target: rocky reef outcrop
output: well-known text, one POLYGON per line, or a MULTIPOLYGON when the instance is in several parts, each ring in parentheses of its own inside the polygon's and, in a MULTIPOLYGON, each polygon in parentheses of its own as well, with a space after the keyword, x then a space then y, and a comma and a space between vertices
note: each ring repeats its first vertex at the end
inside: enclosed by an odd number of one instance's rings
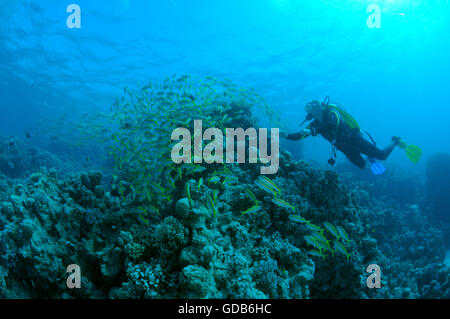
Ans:
POLYGON ((444 153, 439 153, 434 155, 427 161, 426 168, 426 181, 427 195, 432 205, 432 215, 439 220, 448 223, 450 222, 450 200, 449 196, 450 192, 450 154, 444 153))
POLYGON ((312 233, 306 224, 293 221, 291 208, 277 205, 271 199, 271 195, 256 185, 258 170, 254 167, 231 165, 230 171, 236 179, 224 183, 225 177, 214 178, 214 169, 184 176, 178 181, 173 200, 152 209, 146 207, 138 196, 117 191, 121 181, 106 184, 100 171, 88 171, 67 178, 54 169, 41 169, 26 178, 13 180, 0 174, 0 297, 5 298, 433 298, 450 296, 449 271, 443 263, 444 244, 441 232, 429 224, 418 205, 405 206, 393 200, 389 203, 375 200, 368 192, 369 186, 362 182, 356 187, 342 184, 337 173, 313 168, 305 162, 292 161, 288 153, 283 153, 280 171, 273 181, 281 191, 281 196, 296 209, 295 213, 316 225, 327 223, 344 228, 350 240, 347 246, 348 256, 336 250, 318 256, 304 238, 312 233), (372 263, 379 264, 383 272, 381 289, 368 289, 365 284, 366 277, 365 268, 372 263), (82 289, 68 289, 66 267, 71 264, 79 264, 82 276, 82 289), (261 207, 257 212, 242 214, 252 203, 245 189, 250 189, 261 207), (214 199, 214 210, 209 205, 208 196, 214 199))
POLYGON ((59 158, 46 151, 32 145, 32 144, 15 137, 1 136, 0 134, 0 172, 9 177, 15 178, 18 177, 24 177, 35 171, 41 167, 57 167, 62 168, 62 163, 59 158))
POLYGON ((418 178, 392 166, 383 177, 375 178, 347 169, 333 170, 314 166, 304 161, 294 161, 288 152, 281 151, 277 174, 266 176, 260 174, 261 164, 229 163, 174 163, 171 156, 172 144, 170 137, 174 129, 180 127, 191 128, 195 118, 223 131, 228 127, 255 128, 259 120, 252 115, 255 109, 274 123, 280 119, 263 98, 251 89, 241 88, 229 81, 207 77, 200 81, 185 75, 169 77, 161 83, 150 83, 136 90, 125 88, 125 96, 116 99, 109 113, 85 114, 80 121, 58 121, 43 130, 62 138, 57 142, 87 147, 84 152, 70 151, 75 160, 62 160, 14 138, 0 138, 0 297, 5 298, 437 298, 450 298, 449 269, 444 260, 446 243, 441 226, 429 222, 428 214, 429 206, 418 178), (381 289, 368 289, 366 268, 375 263, 381 268, 381 289), (81 270, 81 288, 67 288, 67 267, 74 264, 81 270), (93 150, 99 148, 107 163, 96 170, 90 166, 93 150))

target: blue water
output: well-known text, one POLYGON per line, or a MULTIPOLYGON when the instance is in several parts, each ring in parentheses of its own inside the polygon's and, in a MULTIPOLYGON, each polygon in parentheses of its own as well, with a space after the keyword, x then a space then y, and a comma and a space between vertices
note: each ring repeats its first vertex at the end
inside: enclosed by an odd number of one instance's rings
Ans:
MULTIPOLYGON (((450 153, 450 81, 450 2, 446 0, 170 0, 163 1, 125 0, 96 1, 84 0, 0 0, 0 135, 14 136, 27 141, 27 135, 45 117, 48 124, 63 114, 78 115, 85 113, 108 112, 116 97, 122 96, 124 87, 136 87, 152 81, 163 81, 167 76, 187 74, 197 77, 213 76, 219 79, 230 79, 239 86, 254 88, 281 116, 289 133, 296 132, 305 117, 304 105, 313 98, 321 101, 327 96, 342 105, 376 141, 381 148, 388 144, 393 136, 399 136, 409 143, 417 145, 424 151, 419 164, 412 164, 401 150, 396 149, 389 158, 385 179, 371 180, 368 194, 381 204, 374 209, 389 225, 376 225, 387 233, 370 229, 370 235, 388 248, 395 247, 413 261, 415 257, 408 245, 402 246, 415 238, 415 231, 427 237, 428 228, 419 229, 424 222, 418 219, 395 245, 389 242, 391 232, 401 232, 401 224, 408 220, 410 210, 422 218, 422 212, 434 210, 425 197, 425 178, 416 181, 415 176, 426 177, 426 163, 435 153, 450 153), (81 9, 81 28, 68 28, 66 7, 75 2, 81 9), (367 22, 370 14, 366 8, 375 3, 381 8, 381 28, 370 28, 367 22), (396 217, 399 224, 389 224, 391 200, 400 202, 394 209, 403 212, 396 217), (409 179, 402 179, 392 173, 391 167, 404 167, 409 179)), ((302 159, 325 166, 330 154, 330 144, 319 136, 302 142, 282 141, 282 147, 290 151, 295 159, 302 159)), ((440 224, 448 225, 449 208, 445 188, 450 177, 450 166, 444 158, 441 177, 441 164, 434 165, 436 181, 427 189, 438 190, 440 224)), ((450 281, 439 278, 447 285, 445 289, 435 288, 415 297, 447 297, 450 281)), ((448 238, 436 231, 433 239, 442 244, 441 250, 447 249, 447 257, 439 256, 438 261, 449 265, 448 238)), ((338 153, 337 163, 347 163, 344 154, 338 153)), ((39 136, 31 136, 32 142, 40 145, 39 136)), ((347 176, 342 179, 351 185, 355 181, 347 176)), ((14 169, 8 161, 5 165, 7 170, 14 169)), ((435 241, 429 240, 427 247, 433 247, 435 241)), ((400 295, 392 292, 390 296, 396 298, 400 295)), ((80 158, 87 158, 84 150, 80 158)))
MULTIPOLYGON (((0 12, 0 113, 0 132, 4 134, 22 134, 38 115, 107 109, 124 86, 177 74, 209 75, 231 79, 238 84, 254 87, 288 122, 293 131, 303 118, 305 99, 316 98, 321 100, 327 95, 345 106, 381 145, 386 145, 392 135, 399 135, 411 142, 422 146, 425 158, 434 152, 450 149, 447 121, 449 117, 448 85, 450 37, 449 1, 306 1, 284 0, 252 1, 133 1, 119 0, 103 2, 77 1, 81 9, 81 29, 69 29, 66 25, 68 1, 12 1, 2 1, 0 12), (369 13, 365 12, 370 3, 378 3, 382 9, 380 29, 369 29, 366 23, 369 13)), ((307 142, 308 156, 319 159, 329 152, 328 145, 317 138, 307 142)), ((396 151, 390 159, 404 163, 404 157, 396 151)))

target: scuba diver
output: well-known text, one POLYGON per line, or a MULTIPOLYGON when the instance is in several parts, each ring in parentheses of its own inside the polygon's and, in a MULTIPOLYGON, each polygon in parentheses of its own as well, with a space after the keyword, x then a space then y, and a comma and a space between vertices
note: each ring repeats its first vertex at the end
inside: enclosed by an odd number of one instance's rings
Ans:
POLYGON ((305 108, 307 115, 301 126, 306 122, 310 121, 309 125, 300 132, 287 135, 285 132, 280 132, 280 137, 292 140, 300 140, 309 136, 316 136, 319 134, 331 143, 332 147, 332 155, 328 162, 332 167, 336 161, 336 149, 340 151, 355 165, 361 169, 365 168, 367 162, 370 163, 372 171, 376 174, 381 174, 385 171, 384 166, 375 160, 386 160, 397 145, 405 150, 408 157, 412 162, 417 163, 421 155, 421 149, 414 145, 408 145, 400 138, 396 136, 392 137, 391 143, 382 150, 377 147, 375 142, 369 134, 361 129, 355 119, 340 106, 335 103, 331 104, 327 96, 322 104, 316 100, 309 102, 305 108), (364 137, 364 133, 371 140, 369 141, 364 137), (367 158, 362 157, 363 153, 367 158))

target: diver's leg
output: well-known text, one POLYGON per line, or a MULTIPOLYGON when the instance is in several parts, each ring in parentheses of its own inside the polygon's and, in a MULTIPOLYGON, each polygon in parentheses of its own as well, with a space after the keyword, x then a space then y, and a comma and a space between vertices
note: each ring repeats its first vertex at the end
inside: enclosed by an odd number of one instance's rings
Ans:
POLYGON ((380 160, 386 160, 387 158, 391 153, 395 147, 396 146, 395 142, 391 142, 387 147, 382 150, 381 150, 374 145, 368 141, 361 137, 359 138, 358 139, 357 146, 359 150, 361 153, 373 158, 380 160))
POLYGON ((350 150, 352 151, 347 151, 343 152, 346 157, 355 165, 361 169, 364 169, 366 164, 366 160, 362 157, 360 153, 354 150, 350 150))

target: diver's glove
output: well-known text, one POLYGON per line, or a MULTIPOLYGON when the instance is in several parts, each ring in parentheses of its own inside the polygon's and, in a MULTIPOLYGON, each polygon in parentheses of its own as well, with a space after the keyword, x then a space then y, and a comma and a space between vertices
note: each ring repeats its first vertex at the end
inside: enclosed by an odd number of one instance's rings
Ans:
POLYGON ((308 129, 304 129, 308 131, 309 135, 316 136, 317 136, 318 133, 316 128, 315 127, 311 127, 308 129))
POLYGON ((392 143, 393 141, 394 145, 398 146, 400 144, 401 140, 401 138, 396 136, 395 136, 392 137, 392 143))
POLYGON ((280 130, 279 133, 279 137, 285 139, 287 138, 287 133, 283 131, 280 130))

